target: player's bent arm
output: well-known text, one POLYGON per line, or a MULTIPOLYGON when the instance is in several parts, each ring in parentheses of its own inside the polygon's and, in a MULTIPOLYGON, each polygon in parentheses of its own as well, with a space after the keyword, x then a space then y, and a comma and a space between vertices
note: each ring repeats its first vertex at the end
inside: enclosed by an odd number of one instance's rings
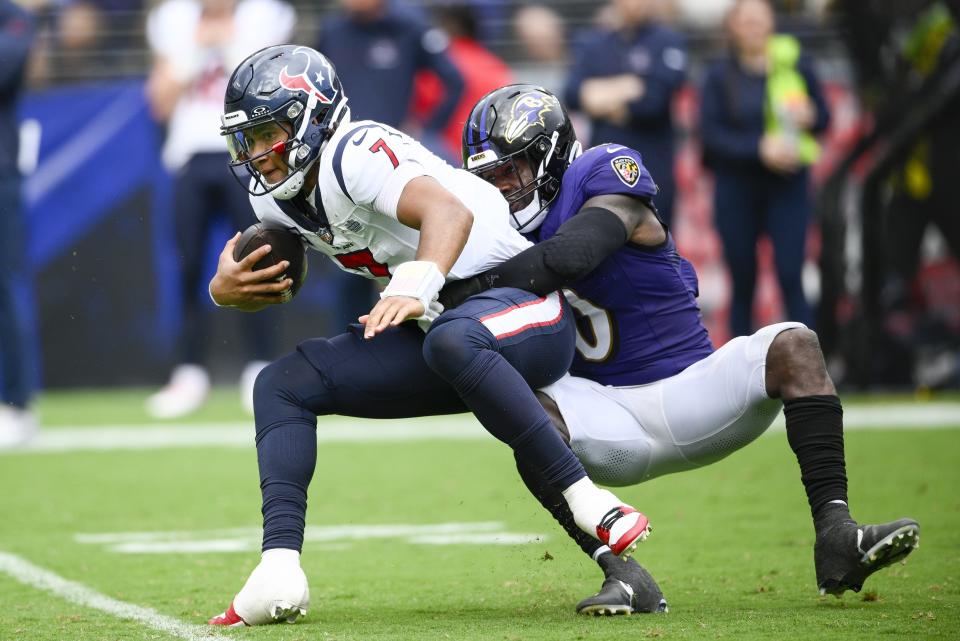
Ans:
POLYGON ((435 263, 442 274, 446 275, 459 257, 468 239, 473 223, 473 214, 457 197, 430 176, 420 176, 407 183, 402 192, 397 207, 397 218, 402 223, 421 232, 416 255, 417 261, 429 261, 435 263))
POLYGON ((577 281, 588 274, 629 240, 637 243, 638 237, 648 235, 648 221, 653 221, 662 233, 655 215, 643 201, 630 196, 615 194, 605 194, 588 199, 577 213, 561 225, 553 237, 529 248, 485 272, 472 278, 448 284, 441 293, 440 302, 447 308, 455 307, 471 296, 493 287, 515 287, 540 295, 544 295, 577 281))
POLYGON ((433 304, 447 274, 460 255, 468 239, 473 222, 473 214, 461 201, 432 177, 420 176, 409 181, 404 187, 397 205, 397 219, 402 223, 421 232, 415 260, 399 265, 394 271, 390 282, 369 314, 359 318, 365 325, 364 337, 371 338, 391 325, 396 325, 410 318, 432 319, 438 313, 433 304))
POLYGON ((215 304, 222 307, 231 307, 244 311, 253 312, 258 311, 272 304, 280 304, 289 299, 281 295, 293 285, 292 279, 287 278, 277 281, 290 265, 286 260, 264 269, 253 271, 252 267, 272 250, 269 244, 256 249, 238 262, 233 259, 234 248, 240 236, 239 232, 228 241, 218 260, 217 271, 208 286, 209 295, 215 304))

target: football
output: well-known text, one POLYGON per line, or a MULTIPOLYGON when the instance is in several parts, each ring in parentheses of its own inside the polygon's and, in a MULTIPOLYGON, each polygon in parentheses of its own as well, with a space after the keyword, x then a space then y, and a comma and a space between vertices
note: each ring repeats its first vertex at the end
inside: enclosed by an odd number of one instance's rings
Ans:
POLYGON ((296 296, 306 278, 308 265, 306 257, 306 246, 299 235, 285 229, 264 227, 263 223, 255 223, 243 231, 235 246, 233 256, 234 260, 239 261, 261 246, 269 244, 272 250, 254 265, 254 271, 267 268, 285 260, 289 262, 289 269, 277 279, 290 278, 293 282, 292 287, 283 296, 288 300, 296 296))

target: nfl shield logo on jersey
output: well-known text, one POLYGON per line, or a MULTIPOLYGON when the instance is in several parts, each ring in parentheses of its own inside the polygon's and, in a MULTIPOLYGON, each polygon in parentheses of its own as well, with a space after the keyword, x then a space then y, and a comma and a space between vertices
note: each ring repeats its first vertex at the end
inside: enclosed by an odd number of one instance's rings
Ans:
POLYGON ((619 156, 611 160, 612 166, 616 172, 620 180, 629 187, 633 187, 637 185, 640 175, 640 168, 637 162, 632 158, 628 156, 619 156))

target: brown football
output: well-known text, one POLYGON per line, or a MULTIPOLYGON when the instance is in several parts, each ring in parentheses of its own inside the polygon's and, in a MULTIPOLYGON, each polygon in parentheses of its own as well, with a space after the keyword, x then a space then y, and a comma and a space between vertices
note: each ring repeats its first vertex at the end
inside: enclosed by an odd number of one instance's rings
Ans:
POLYGON ((272 250, 254 265, 254 272, 274 265, 284 260, 289 261, 289 267, 281 278, 292 278, 293 284, 286 297, 291 300, 299 291, 307 275, 306 245, 298 234, 285 229, 264 227, 263 223, 255 223, 243 231, 234 248, 234 260, 239 261, 261 246, 269 244, 272 250))

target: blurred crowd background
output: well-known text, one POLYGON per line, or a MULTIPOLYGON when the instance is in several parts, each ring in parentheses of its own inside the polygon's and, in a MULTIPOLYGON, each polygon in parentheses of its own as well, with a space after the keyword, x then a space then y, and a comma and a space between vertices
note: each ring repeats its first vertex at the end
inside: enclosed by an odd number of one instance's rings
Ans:
POLYGON ((847 388, 960 388, 960 53, 957 40, 958 2, 859 0, 562 0, 534 3, 499 0, 17 0, 0 2, 0 117, 15 104, 18 147, 0 132, 5 253, 23 258, 4 267, 4 288, 13 292, 14 308, 3 308, 2 378, 9 389, 15 370, 26 374, 17 404, 40 388, 166 384, 181 375, 201 386, 244 378, 306 337, 336 333, 369 304, 374 293, 314 255, 305 287, 293 302, 259 319, 213 307, 204 291, 226 238, 254 221, 244 191, 230 178, 215 111, 231 66, 260 46, 285 41, 316 46, 336 63, 356 118, 374 118, 407 130, 453 162, 459 162, 459 132, 469 106, 487 90, 510 81, 539 83, 564 98, 584 144, 610 141, 637 147, 662 190, 657 205, 700 277, 700 305, 715 344, 779 319, 803 320, 818 329, 834 379, 847 388), (29 54, 19 72, 9 51, 29 33, 29 54), (779 54, 769 47, 766 10, 775 18, 779 54), (216 65, 195 52, 219 50, 216 65), (772 103, 792 111, 785 117, 770 112, 772 103))

